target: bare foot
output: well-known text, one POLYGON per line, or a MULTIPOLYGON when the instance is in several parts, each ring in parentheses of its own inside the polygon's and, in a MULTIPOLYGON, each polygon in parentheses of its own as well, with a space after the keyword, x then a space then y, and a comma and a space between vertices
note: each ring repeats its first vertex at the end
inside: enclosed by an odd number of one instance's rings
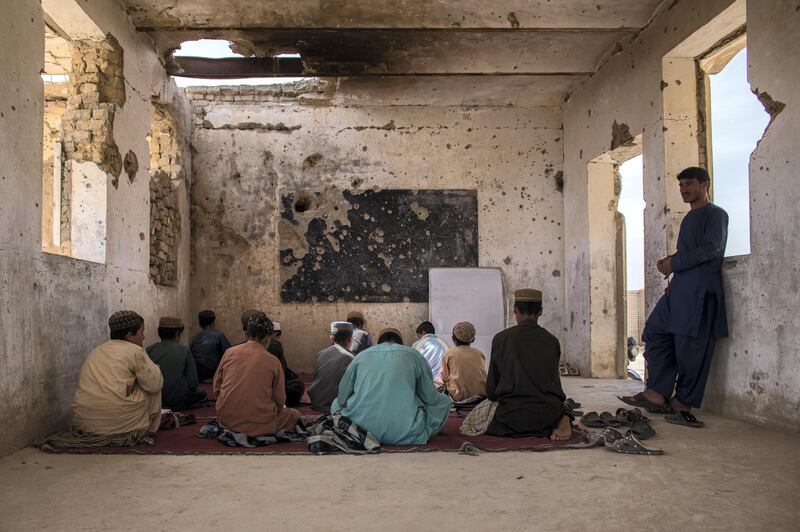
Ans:
POLYGON ((690 412, 692 407, 691 406, 681 402, 675 397, 672 397, 669 402, 670 406, 675 412, 679 412, 683 411, 690 412))
POLYGON ((570 439, 572 434, 571 424, 571 420, 568 416, 564 415, 561 419, 558 425, 552 432, 549 438, 553 441, 562 441, 570 439))
POLYGON ((642 392, 645 398, 653 404, 662 405, 666 403, 665 397, 655 391, 651 389, 647 388, 642 392))

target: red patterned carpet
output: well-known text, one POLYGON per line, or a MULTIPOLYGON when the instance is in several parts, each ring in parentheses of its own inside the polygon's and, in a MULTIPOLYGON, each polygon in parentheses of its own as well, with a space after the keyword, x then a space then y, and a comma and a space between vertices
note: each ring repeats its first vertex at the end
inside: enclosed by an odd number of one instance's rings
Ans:
MULTIPOLYGON (((101 447, 81 449, 70 449, 62 452, 85 454, 173 454, 177 455, 198 454, 310 454, 305 443, 280 443, 257 448, 229 447, 215 439, 198 438, 197 433, 201 426, 216 416, 214 406, 188 411, 197 417, 197 423, 159 432, 155 436, 156 445, 140 445, 133 447, 101 447)), ((474 437, 462 436, 458 431, 463 419, 452 413, 441 433, 435 436, 425 445, 392 446, 388 445, 383 447, 383 452, 460 451, 465 444, 469 444, 482 451, 492 452, 511 451, 546 451, 556 449, 585 448, 586 433, 577 427, 569 441, 553 442, 546 438, 504 438, 485 435, 474 437)), ((317 416, 321 414, 310 408, 308 396, 304 395, 302 404, 296 407, 306 416, 317 416)), ((310 383, 312 376, 305 374, 300 376, 306 384, 310 383)), ((210 383, 202 385, 212 396, 210 383)))

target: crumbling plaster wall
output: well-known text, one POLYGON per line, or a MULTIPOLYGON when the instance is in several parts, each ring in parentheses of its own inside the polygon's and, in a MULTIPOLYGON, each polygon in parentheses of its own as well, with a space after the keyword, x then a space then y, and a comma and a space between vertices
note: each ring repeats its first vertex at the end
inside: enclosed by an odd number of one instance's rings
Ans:
POLYGON ((797 133, 800 129, 800 95, 797 90, 800 79, 800 8, 795 1, 774 1, 769 9, 751 0, 747 9, 748 59, 748 78, 752 89, 784 104, 783 110, 776 116, 750 159, 751 252, 749 256, 727 260, 725 271, 730 337, 719 343, 712 371, 709 394, 709 406, 726 414, 789 430, 800 431, 800 321, 797 314, 800 285, 800 269, 796 259, 800 254, 800 238, 796 230, 796 220, 800 218, 800 189, 797 182, 800 166, 797 145, 797 133))
MULTIPOLYGON (((543 289, 545 301, 544 325, 560 338, 563 331, 563 307, 562 194, 559 189, 562 152, 560 108, 548 104, 543 107, 370 104, 369 91, 357 91, 358 101, 337 92, 334 84, 321 82, 301 88, 194 88, 187 91, 195 108, 193 138, 193 178, 192 309, 215 308, 220 326, 234 341, 242 337, 239 314, 248 307, 261 308, 282 324, 287 358, 293 370, 313 370, 315 353, 327 344, 329 321, 343 319, 351 308, 363 309, 373 334, 390 325, 399 328, 407 342, 415 338, 414 329, 428 314, 427 303, 361 304, 343 302, 298 304, 280 304, 278 230, 281 194, 303 188, 319 190, 385 188, 412 189, 469 189, 478 191, 479 266, 503 268, 507 291, 530 285, 543 289)), ((377 93, 384 102, 404 100, 402 81, 394 87, 382 83, 377 93)))
MULTIPOLYGON (((792 133, 798 129, 798 95, 793 88, 798 82, 800 15, 795 2, 777 1, 767 4, 749 1, 747 8, 747 28, 750 86, 786 104, 753 154, 750 165, 752 255, 727 261, 724 272, 731 337, 718 343, 704 407, 754 422, 791 430, 800 429, 800 334, 796 317, 798 278, 796 262, 800 240, 793 229, 798 213, 798 190, 795 177, 800 167, 792 133)), ((655 267, 656 260, 674 251, 674 226, 683 215, 674 208, 676 189, 672 168, 697 164, 697 153, 683 161, 667 160, 666 152, 679 151, 667 135, 677 116, 664 116, 663 93, 666 85, 676 81, 662 77, 662 58, 684 40, 735 3, 726 0, 702 2, 675 2, 665 6, 646 30, 603 65, 597 74, 572 94, 564 109, 565 155, 565 306, 576 317, 567 324, 566 351, 582 369, 590 366, 589 332, 592 286, 589 272, 588 203, 587 162, 610 149, 613 122, 628 124, 633 135, 643 135, 645 214, 645 274, 647 309, 652 309, 666 285, 655 267)), ((688 126, 683 140, 698 146, 688 126)), ((694 108, 689 99, 680 113, 694 108)))
MULTIPOLYGON (((115 189, 109 175, 106 264, 97 264, 42 252, 41 236, 43 87, 40 75, 44 58, 44 20, 39 0, 0 0, 0 30, 3 50, 0 59, 0 159, 0 225, 5 229, 0 236, 0 420, 5 429, 0 436, 0 456, 29 442, 34 438, 64 427, 69 420, 69 406, 80 367, 91 348, 108 338, 107 317, 120 308, 134 308, 146 318, 147 343, 157 340, 155 333, 158 315, 168 313, 188 318, 188 275, 184 272, 176 288, 156 288, 149 279, 149 183, 148 164, 141 164, 132 183, 124 177, 115 189)), ((124 51, 125 103, 115 114, 113 138, 122 155, 132 150, 140 161, 148 161, 149 106, 151 94, 159 94, 182 118, 183 135, 189 134, 188 108, 182 93, 167 79, 149 43, 134 32, 124 12, 114 0, 101 0, 81 5, 101 30, 114 36, 124 51)), ((188 271, 189 223, 184 225, 180 264, 188 271)), ((188 220, 188 194, 184 188, 180 207, 183 217, 188 220)))

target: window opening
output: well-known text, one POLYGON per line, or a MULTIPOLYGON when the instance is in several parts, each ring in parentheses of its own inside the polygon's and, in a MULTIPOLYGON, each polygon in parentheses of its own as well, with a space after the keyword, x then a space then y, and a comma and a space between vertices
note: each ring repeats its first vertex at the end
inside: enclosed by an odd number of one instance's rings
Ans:
POLYGON ((727 211, 729 216, 729 225, 726 257, 750 254, 750 213, 749 168, 750 157, 769 123, 770 117, 751 90, 747 78, 747 49, 743 48, 717 73, 710 74, 708 87, 710 103, 710 134, 711 144, 709 148, 713 181, 713 201, 727 211))

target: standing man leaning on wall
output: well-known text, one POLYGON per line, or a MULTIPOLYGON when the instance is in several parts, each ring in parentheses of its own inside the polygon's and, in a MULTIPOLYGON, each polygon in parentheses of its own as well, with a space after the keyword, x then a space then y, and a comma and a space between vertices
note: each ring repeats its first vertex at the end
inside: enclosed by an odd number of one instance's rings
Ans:
POLYGON ((666 290, 647 319, 642 337, 646 345, 645 356, 648 366, 648 373, 645 390, 633 396, 619 397, 626 404, 645 408, 651 412, 665 412, 667 422, 693 427, 704 426, 691 412, 691 408, 700 408, 703 398, 716 339, 728 334, 721 270, 727 240, 728 214, 709 200, 710 177, 705 169, 690 166, 677 175, 682 199, 692 207, 681 223, 676 253, 658 261, 657 268, 667 278, 673 276, 666 290))

